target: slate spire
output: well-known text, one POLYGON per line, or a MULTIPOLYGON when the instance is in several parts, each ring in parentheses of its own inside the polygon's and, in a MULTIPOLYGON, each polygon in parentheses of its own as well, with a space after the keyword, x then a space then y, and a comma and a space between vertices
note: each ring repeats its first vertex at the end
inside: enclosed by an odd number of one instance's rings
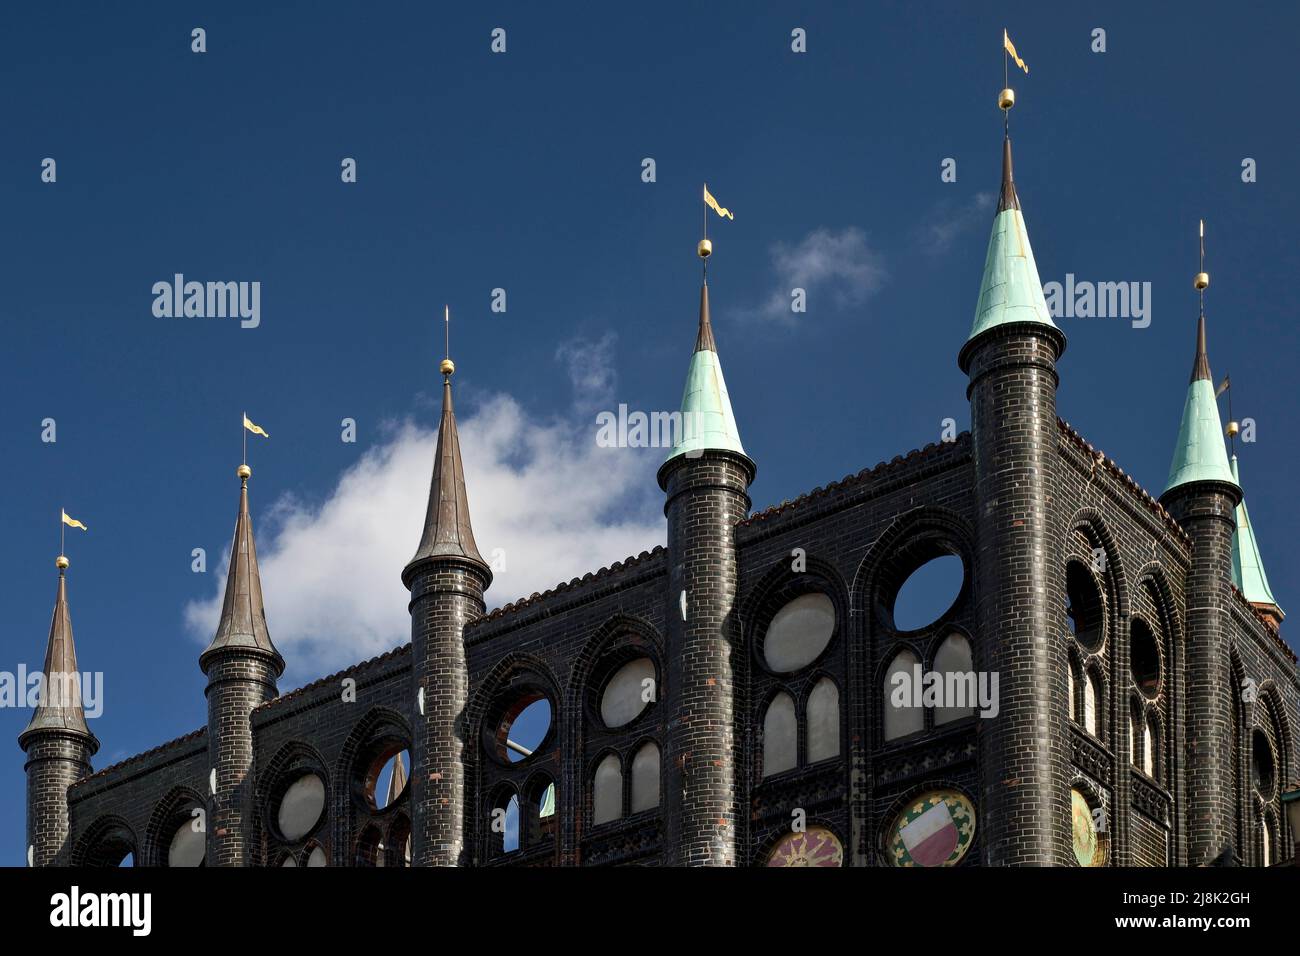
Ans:
POLYGON ((486 568, 486 564, 479 552, 473 535, 457 427, 452 400, 451 377, 456 369, 449 356, 442 361, 440 370, 444 378, 442 408, 431 484, 422 536, 417 550, 404 571, 404 580, 408 580, 414 566, 429 559, 447 557, 464 559, 486 568))
POLYGON ((67 559, 60 557, 57 590, 43 670, 43 692, 28 724, 20 736, 20 741, 35 732, 43 730, 74 731, 95 740, 85 720, 78 667, 67 595, 66 573, 67 559))
POLYGON ((252 523, 248 503, 248 480, 252 472, 245 463, 237 470, 242 484, 221 617, 216 632, 211 642, 200 657, 200 665, 206 672, 208 663, 214 654, 232 648, 260 650, 272 658, 278 673, 283 673, 284 661, 272 642, 267 625, 252 523))

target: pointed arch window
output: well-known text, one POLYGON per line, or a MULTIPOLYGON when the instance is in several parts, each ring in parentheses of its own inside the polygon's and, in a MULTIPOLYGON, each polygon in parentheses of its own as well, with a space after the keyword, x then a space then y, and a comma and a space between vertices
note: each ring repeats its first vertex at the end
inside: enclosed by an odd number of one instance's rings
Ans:
POLYGON ((838 756, 841 746, 839 691, 835 683, 828 677, 823 677, 817 683, 809 696, 806 707, 807 741, 807 761, 812 763, 838 756))
POLYGON ((894 658, 885 677, 883 689, 884 738, 887 742, 924 730, 924 708, 914 707, 911 689, 919 659, 910 649, 902 649, 894 658))
POLYGON ((763 776, 767 777, 793 768, 797 765, 797 721, 793 698, 784 691, 777 694, 769 704, 764 719, 763 760, 763 776))
POLYGON ((1085 675, 1084 694, 1084 726, 1086 731, 1094 736, 1099 736, 1100 718, 1100 696, 1097 677, 1090 673, 1085 675))
POLYGON ((623 801, 623 778, 621 762, 617 754, 610 754, 605 756, 597 766, 594 779, 593 794, 593 823, 598 825, 616 820, 622 817, 623 801))
POLYGON ((965 698, 969 703, 965 706, 942 706, 935 709, 933 723, 937 726, 974 715, 977 691, 976 676, 973 667, 971 645, 967 638, 959 633, 953 633, 944 639, 935 655, 933 670, 945 676, 945 688, 965 688, 965 698))
POLYGON ((636 813, 658 807, 660 802, 660 748, 653 742, 647 742, 638 749, 632 760, 631 775, 631 812, 636 813))

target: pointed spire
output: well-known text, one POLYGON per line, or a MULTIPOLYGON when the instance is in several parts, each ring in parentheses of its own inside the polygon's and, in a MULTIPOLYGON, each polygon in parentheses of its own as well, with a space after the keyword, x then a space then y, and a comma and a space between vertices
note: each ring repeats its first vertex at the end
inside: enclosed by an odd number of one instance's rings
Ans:
POLYGON ((404 571, 404 578, 417 563, 432 558, 447 557, 464 559, 488 568, 476 546, 472 529, 457 427, 452 402, 451 377, 456 369, 449 355, 441 363, 440 370, 444 377, 442 412, 438 434, 434 466, 422 538, 415 554, 404 571))
POLYGON ((389 807, 400 796, 405 788, 408 778, 407 771, 403 759, 402 752, 398 752, 395 756, 384 806, 389 807))
MULTIPOLYGON (((1266 575, 1258 545, 1243 496, 1242 502, 1236 507, 1236 528, 1233 539, 1233 582, 1251 604, 1272 615, 1279 623, 1285 615, 1274 597, 1266 575)), ((1231 471, 1234 482, 1240 485, 1237 456, 1233 455, 1231 459, 1231 471)))
POLYGON ((231 648, 255 649, 271 656, 276 663, 279 672, 283 672, 284 662, 271 640, 266 619, 252 524, 248 502, 248 481, 252 470, 245 464, 240 466, 237 473, 241 480, 240 499, 232 546, 221 618, 212 641, 200 657, 200 666, 206 671, 208 662, 216 652, 231 648))
POLYGON ((1237 486, 1230 467, 1223 439, 1223 431, 1208 358, 1203 294, 1209 283, 1209 276, 1204 270, 1204 226, 1201 222, 1200 269, 1193 282, 1201 299, 1198 322, 1196 348, 1180 429, 1164 493, 1191 482, 1214 481, 1237 486))
POLYGON ((1001 193, 992 228, 975 316, 968 342, 992 328, 1013 323, 1033 323, 1058 331, 1046 303, 1013 177, 1011 144, 1008 134, 1004 139, 1001 193))
POLYGON ((20 743, 32 733, 44 730, 68 731, 85 735, 93 742, 93 747, 97 749, 98 743, 85 720, 81 690, 81 676, 78 668, 71 620, 67 597, 66 575, 67 559, 60 555, 58 562, 59 573, 55 605, 52 618, 43 670, 43 686, 40 699, 27 726, 19 737, 20 743))
POLYGON ((681 405, 681 419, 673 447, 665 461, 680 455, 692 457, 705 450, 726 450, 744 454, 711 326, 707 281, 701 287, 699 322, 695 348, 691 358, 681 405))

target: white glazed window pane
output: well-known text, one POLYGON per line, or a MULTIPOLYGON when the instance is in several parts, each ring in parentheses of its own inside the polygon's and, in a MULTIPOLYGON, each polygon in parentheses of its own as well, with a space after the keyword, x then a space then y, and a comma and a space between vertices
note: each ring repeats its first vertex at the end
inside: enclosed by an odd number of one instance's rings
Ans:
POLYGON ((1075 685, 1074 672, 1072 667, 1067 665, 1068 714, 1071 720, 1077 720, 1077 712, 1075 700, 1075 685))
POLYGON ((915 681, 914 667, 919 661, 910 650, 902 650, 894 659, 886 676, 883 689, 884 735, 886 740, 893 740, 924 729, 924 708, 914 706, 913 685, 915 681), (900 682, 896 677, 905 679, 900 682))
POLYGON ((593 806, 593 823, 598 824, 618 819, 622 814, 622 773, 619 758, 613 754, 609 754, 600 763, 597 768, 594 781, 593 806))
POLYGON ((278 812, 279 829, 285 838, 291 841, 301 838, 311 831, 319 821, 325 805, 325 784, 316 774, 308 773, 296 780, 288 789, 281 800, 278 812))
POLYGON ((786 604, 774 617, 766 633, 763 648, 764 657, 769 668, 780 673, 793 672, 813 662, 824 651, 832 636, 835 625, 834 605, 826 594, 813 593, 800 596, 786 604))
POLYGON ((1085 679, 1084 696, 1084 722, 1085 728, 1090 734, 1097 735, 1097 697, 1095 679, 1088 675, 1085 679))
POLYGON ((297 867, 297 863, 295 859, 291 856, 287 856, 282 862, 281 867, 297 867))
POLYGON ((638 750, 633 759, 632 764, 631 796, 633 813, 657 807, 660 802, 660 750, 655 743, 647 743, 638 750))
POLYGON ((327 866, 327 858, 323 848, 316 846, 309 855, 307 862, 307 867, 323 867, 327 866))
POLYGON ((838 688, 829 678, 822 678, 810 694, 807 706, 808 759, 810 763, 837 756, 840 752, 840 725, 838 688))
POLYGON ((200 830, 196 832, 194 824, 195 820, 191 819, 181 824, 173 836, 169 846, 168 867, 198 867, 203 863, 205 855, 205 833, 200 830))
POLYGON ((935 708, 935 724, 940 725, 972 715, 975 711, 974 704, 978 699, 978 680, 973 668, 970 643, 963 634, 952 634, 944 640, 935 656, 934 671, 945 675, 952 674, 961 674, 961 681, 945 679, 944 687, 962 691, 968 706, 943 706, 935 708))
POLYGON ((629 662, 621 667, 613 676, 606 686, 601 701, 601 717, 606 726, 612 728, 624 726, 640 715, 649 702, 646 698, 646 688, 654 688, 655 670, 652 660, 643 657, 629 662))
POLYGON ((794 702, 788 694, 780 693, 769 704, 764 720, 763 777, 796 767, 796 745, 797 735, 794 702))
POLYGON ((1155 754, 1154 749, 1155 745, 1150 725, 1146 725, 1144 732, 1144 771, 1150 776, 1155 777, 1155 754))

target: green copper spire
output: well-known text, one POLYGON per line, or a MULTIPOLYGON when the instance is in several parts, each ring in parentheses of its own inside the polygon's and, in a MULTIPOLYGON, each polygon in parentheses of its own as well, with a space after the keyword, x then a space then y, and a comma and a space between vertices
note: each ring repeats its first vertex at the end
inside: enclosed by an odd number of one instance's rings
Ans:
POLYGON ((1180 428, 1165 493, 1177 487, 1191 482, 1214 481, 1237 485, 1229 465, 1223 438, 1222 426, 1208 362, 1205 318, 1202 312, 1198 325, 1197 347, 1180 428))
POLYGON ((705 450, 727 450, 744 454, 716 347, 710 320, 708 290, 706 281, 701 290, 699 326, 695 350, 691 358, 681 406, 681 423, 675 437, 675 443, 666 460, 685 454, 688 458, 705 450))
POLYGON ((1002 188, 991 234, 974 322, 968 341, 996 326, 1013 323, 1035 323, 1056 329, 1046 303, 1013 179, 1010 141, 1008 136, 1004 139, 1002 188))
MULTIPOLYGON (((1236 508, 1236 529, 1233 539, 1233 582, 1251 604, 1270 605, 1276 609, 1279 617, 1283 616, 1271 591, 1244 499, 1236 508)), ((1230 465, 1233 481, 1239 485, 1237 457, 1233 454, 1230 465)))

